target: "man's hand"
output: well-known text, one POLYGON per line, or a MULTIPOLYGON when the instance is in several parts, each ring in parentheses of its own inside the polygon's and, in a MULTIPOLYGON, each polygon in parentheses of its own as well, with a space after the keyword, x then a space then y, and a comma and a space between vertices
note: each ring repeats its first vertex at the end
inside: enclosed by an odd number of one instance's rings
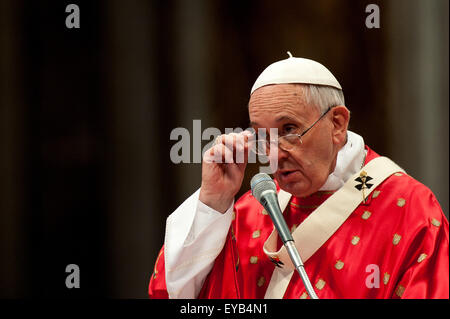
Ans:
POLYGON ((199 200, 208 206, 222 213, 226 212, 240 188, 243 180, 244 174, 248 159, 248 141, 252 133, 245 131, 241 133, 234 133, 218 136, 214 145, 203 155, 202 170, 202 180, 199 200))

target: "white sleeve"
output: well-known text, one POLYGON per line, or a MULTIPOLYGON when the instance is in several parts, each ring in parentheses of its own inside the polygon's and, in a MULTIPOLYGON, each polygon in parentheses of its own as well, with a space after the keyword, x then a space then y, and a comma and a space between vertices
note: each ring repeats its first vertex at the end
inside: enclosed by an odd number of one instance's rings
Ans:
POLYGON ((204 204, 199 199, 200 188, 177 208, 167 219, 166 224, 165 243, 164 243, 166 286, 170 298, 196 298, 198 295, 208 274, 212 268, 215 260, 222 250, 231 224, 234 201, 224 214, 218 212, 204 204))

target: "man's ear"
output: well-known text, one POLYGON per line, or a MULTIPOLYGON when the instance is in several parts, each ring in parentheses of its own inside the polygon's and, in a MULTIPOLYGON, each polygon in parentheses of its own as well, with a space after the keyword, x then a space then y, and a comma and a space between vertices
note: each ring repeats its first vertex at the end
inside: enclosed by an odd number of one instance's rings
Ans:
POLYGON ((343 105, 333 107, 330 111, 331 113, 331 118, 333 127, 332 134, 333 142, 337 145, 344 145, 346 141, 348 124, 350 119, 350 111, 343 105))

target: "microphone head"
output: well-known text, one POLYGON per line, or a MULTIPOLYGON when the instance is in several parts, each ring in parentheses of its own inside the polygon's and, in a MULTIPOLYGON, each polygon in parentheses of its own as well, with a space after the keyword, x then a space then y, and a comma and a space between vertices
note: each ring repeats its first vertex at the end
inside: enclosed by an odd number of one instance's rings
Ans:
POLYGON ((262 193, 267 190, 273 190, 276 194, 276 187, 275 183, 269 175, 265 173, 258 173, 252 178, 250 184, 252 192, 252 195, 259 201, 260 201, 262 193))

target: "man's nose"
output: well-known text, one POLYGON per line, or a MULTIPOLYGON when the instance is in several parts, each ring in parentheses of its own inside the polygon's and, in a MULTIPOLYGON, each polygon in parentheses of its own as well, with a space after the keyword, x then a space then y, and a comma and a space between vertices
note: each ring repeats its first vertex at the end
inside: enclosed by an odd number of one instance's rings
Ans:
POLYGON ((281 163, 286 160, 289 156, 289 152, 285 151, 282 149, 277 146, 279 145, 272 145, 270 149, 269 157, 271 169, 273 173, 277 171, 280 163, 281 163))
POLYGON ((278 144, 274 147, 276 149, 278 161, 280 161, 286 159, 290 156, 289 152, 285 150, 278 144))

